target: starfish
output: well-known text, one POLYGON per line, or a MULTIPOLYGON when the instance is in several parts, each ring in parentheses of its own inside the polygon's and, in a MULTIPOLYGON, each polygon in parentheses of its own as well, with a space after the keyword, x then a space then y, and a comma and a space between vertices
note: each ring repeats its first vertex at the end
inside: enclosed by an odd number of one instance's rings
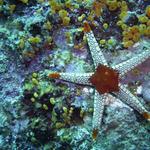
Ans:
POLYGON ((102 52, 95 38, 92 30, 87 22, 85 22, 84 25, 84 32, 87 39, 88 44, 91 55, 93 60, 94 66, 94 70, 93 72, 85 73, 61 73, 55 72, 48 74, 49 78, 51 78, 60 79, 68 82, 72 82, 78 84, 85 85, 93 87, 95 92, 94 99, 94 107, 92 125, 93 130, 92 132, 92 136, 94 140, 95 140, 99 132, 103 116, 104 107, 105 101, 110 95, 114 96, 119 99, 124 103, 128 105, 140 113, 145 119, 150 120, 150 115, 149 113, 137 97, 132 94, 120 81, 128 72, 143 62, 148 58, 150 57, 150 50, 146 49, 142 53, 138 54, 130 59, 120 63, 116 65, 109 65, 102 52))

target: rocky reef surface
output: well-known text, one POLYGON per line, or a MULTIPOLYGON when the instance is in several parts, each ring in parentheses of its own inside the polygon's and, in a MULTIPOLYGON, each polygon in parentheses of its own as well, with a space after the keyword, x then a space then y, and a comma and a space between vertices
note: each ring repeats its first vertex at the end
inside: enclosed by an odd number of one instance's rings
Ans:
MULTIPOLYGON (((88 21, 100 46, 109 62, 115 64, 130 58, 137 53, 144 50, 144 47, 149 47, 150 27, 150 4, 148 0, 140 0, 136 2, 131 0, 61 0, 0 0, 0 97, 0 149, 5 150, 64 150, 146 150, 150 150, 150 122, 146 121, 136 112, 118 100, 110 97, 106 103, 107 106, 104 113, 104 117, 101 129, 101 133, 95 142, 91 137, 93 104, 93 89, 88 87, 77 85, 59 80, 53 80, 48 78, 48 73, 53 71, 80 72, 89 72, 93 70, 92 62, 83 30, 83 22, 88 21)), ((129 88, 146 106, 150 111, 150 66, 150 59, 149 59, 131 71, 122 82, 126 84, 129 88)))

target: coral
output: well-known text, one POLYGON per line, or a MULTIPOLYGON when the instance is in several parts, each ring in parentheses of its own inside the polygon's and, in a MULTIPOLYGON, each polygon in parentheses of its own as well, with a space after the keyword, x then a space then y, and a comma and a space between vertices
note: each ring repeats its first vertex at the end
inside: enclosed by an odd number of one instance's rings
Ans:
POLYGON ((133 27, 128 27, 123 33, 123 44, 125 48, 131 47, 134 43, 139 41, 141 34, 140 35, 140 30, 138 26, 131 26, 133 27))
POLYGON ((103 27, 105 30, 108 29, 109 26, 106 22, 105 24, 104 22, 103 27))
POLYGON ((140 15, 138 18, 140 23, 145 23, 149 20, 148 17, 144 15, 140 15))
MULTIPOLYGON (((61 95, 62 91, 66 89, 66 87, 63 83, 59 89, 55 87, 53 81, 50 86, 47 81, 40 75, 35 72, 25 81, 24 86, 24 97, 22 103, 22 104, 27 112, 27 116, 32 118, 31 124, 33 129, 36 128, 36 123, 38 127, 39 126, 40 126, 44 129, 46 124, 47 126, 45 130, 43 131, 53 133, 53 137, 56 136, 56 131, 61 129, 64 128, 75 125, 75 124, 79 124, 83 122, 83 118, 85 113, 83 109, 80 107, 71 106, 67 101, 68 100, 63 100, 63 99, 61 95), (34 84, 34 80, 39 83, 34 84), (35 123, 35 119, 37 120, 35 123)), ((42 139, 37 139, 39 138, 36 134, 36 130, 33 130, 34 134, 34 139, 33 143, 37 144, 39 142, 37 141, 42 142, 42 139)), ((68 92, 66 96, 68 96, 69 92, 68 92)), ((33 140, 31 137, 29 139, 33 140)), ((44 142, 48 142, 47 140, 44 142)))
POLYGON ((62 9, 59 11, 59 15, 63 20, 63 18, 68 16, 68 12, 66 10, 62 9))
POLYGON ((63 20, 63 25, 65 26, 69 25, 70 21, 70 17, 64 17, 63 20))
POLYGON ((3 5, 3 2, 5 1, 1 0, 0 1, 0 5, 3 5))
POLYGON ((27 40, 32 44, 37 44, 41 42, 41 41, 40 37, 36 36, 37 37, 31 37, 27 40))
POLYGON ((150 6, 149 4, 146 8, 145 12, 148 17, 150 18, 150 6))
POLYGON ((107 0, 107 4, 110 11, 115 11, 118 7, 118 5, 117 0, 112 0, 114 1, 108 0, 107 0))
POLYGON ((94 1, 93 4, 93 9, 96 16, 99 17, 101 16, 103 6, 100 2, 94 1))
POLYGON ((51 30, 52 29, 52 25, 50 21, 48 21, 44 23, 44 28, 48 30, 51 30))
POLYGON ((29 0, 19 0, 23 3, 25 4, 29 4, 28 3, 29 0))
POLYGON ((98 42, 102 45, 105 45, 106 41, 107 40, 103 39, 98 42))
POLYGON ((12 4, 13 5, 9 5, 10 13, 12 14, 14 11, 16 7, 16 5, 12 4))

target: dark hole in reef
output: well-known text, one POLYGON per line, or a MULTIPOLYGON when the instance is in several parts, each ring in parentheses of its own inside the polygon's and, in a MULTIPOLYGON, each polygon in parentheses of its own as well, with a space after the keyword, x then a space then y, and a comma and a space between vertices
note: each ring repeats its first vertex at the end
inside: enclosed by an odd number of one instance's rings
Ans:
POLYGON ((49 142, 53 140, 54 140, 54 132, 52 130, 48 129, 44 130, 45 131, 38 129, 40 128, 36 129, 32 129, 34 130, 32 131, 34 134, 34 136, 38 142, 34 144, 36 144, 38 146, 40 144, 44 144, 49 142))
POLYGON ((41 23, 36 23, 38 24, 32 24, 31 26, 30 33, 32 33, 32 36, 36 36, 41 34, 41 23))
POLYGON ((24 97, 22 101, 24 104, 28 105, 32 104, 31 99, 33 96, 32 92, 27 90, 25 90, 24 93, 24 97))
POLYGON ((72 149, 70 144, 67 142, 63 142, 61 148, 60 146, 60 150, 71 150, 72 149))
POLYGON ((76 125, 76 124, 80 124, 83 123, 83 117, 80 116, 80 114, 81 108, 79 107, 74 107, 73 112, 71 118, 71 122, 76 125))

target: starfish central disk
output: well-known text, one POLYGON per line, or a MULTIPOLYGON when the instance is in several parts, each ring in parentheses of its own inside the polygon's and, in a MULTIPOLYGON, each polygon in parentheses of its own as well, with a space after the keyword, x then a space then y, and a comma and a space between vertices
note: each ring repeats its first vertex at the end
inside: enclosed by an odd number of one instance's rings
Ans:
POLYGON ((90 78, 90 82, 91 82, 94 87, 95 85, 96 90, 101 94, 112 92, 118 92, 119 90, 119 73, 116 71, 108 67, 103 65, 99 65, 96 70, 96 71, 90 78))

